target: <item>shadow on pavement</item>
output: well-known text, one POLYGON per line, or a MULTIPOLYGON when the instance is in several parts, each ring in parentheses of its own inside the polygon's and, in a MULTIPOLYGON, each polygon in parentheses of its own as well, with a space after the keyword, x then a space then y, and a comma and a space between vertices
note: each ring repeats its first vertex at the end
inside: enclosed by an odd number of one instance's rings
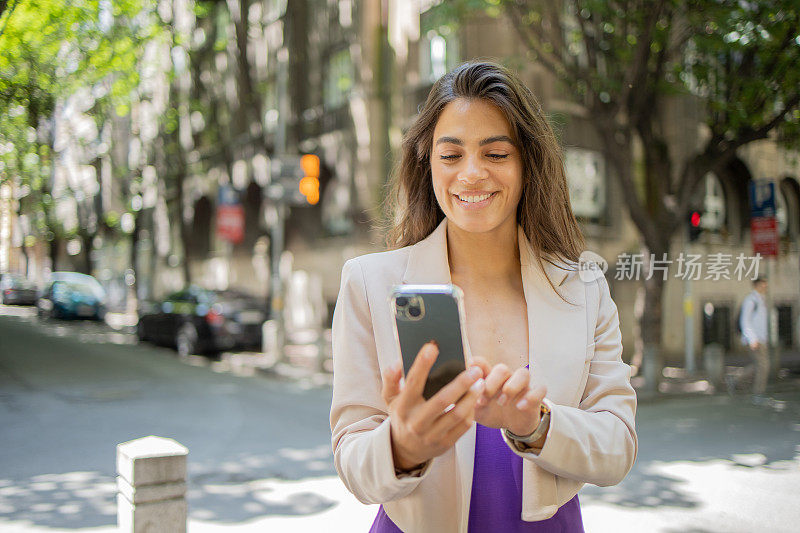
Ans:
MULTIPOLYGON (((320 492, 293 489, 291 485, 296 481, 304 481, 333 474, 331 453, 328 445, 310 449, 281 449, 271 454, 247 455, 220 463, 191 464, 187 490, 190 518, 223 523, 238 523, 271 515, 300 516, 323 512, 337 503, 320 492)), ((113 475, 97 472, 68 472, 70 473, 37 475, 27 479, 0 479, 0 518, 15 521, 28 521, 39 526, 73 529, 114 525, 116 521, 116 481, 113 475)))
POLYGON ((684 462, 701 464, 728 460, 733 468, 758 469, 785 469, 787 462, 796 461, 798 456, 797 442, 800 416, 800 396, 796 392, 774 395, 777 401, 772 406, 753 406, 746 399, 721 396, 678 399, 641 406, 637 416, 637 433, 639 437, 639 454, 634 467, 622 483, 612 487, 599 487, 588 485, 580 492, 582 502, 608 504, 631 508, 653 508, 657 507, 694 508, 701 504, 700 500, 684 488, 686 480, 665 475, 660 471, 671 463, 684 462))
POLYGON ((116 523, 116 484, 114 478, 95 472, 72 472, 61 474, 48 474, 31 477, 27 480, 16 480, 0 479, 0 517, 17 521, 29 521, 40 526, 70 528, 98 527, 116 523))

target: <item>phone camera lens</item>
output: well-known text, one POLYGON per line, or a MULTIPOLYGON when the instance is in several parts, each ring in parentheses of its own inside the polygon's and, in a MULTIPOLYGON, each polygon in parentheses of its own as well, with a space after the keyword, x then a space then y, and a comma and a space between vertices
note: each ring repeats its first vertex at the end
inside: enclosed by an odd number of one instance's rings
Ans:
POLYGON ((412 307, 408 309, 408 313, 410 316, 415 318, 420 316, 421 314, 421 309, 418 307, 412 307))
POLYGON ((404 297, 399 297, 396 299, 396 303, 397 307, 404 307, 408 305, 408 298, 404 297))

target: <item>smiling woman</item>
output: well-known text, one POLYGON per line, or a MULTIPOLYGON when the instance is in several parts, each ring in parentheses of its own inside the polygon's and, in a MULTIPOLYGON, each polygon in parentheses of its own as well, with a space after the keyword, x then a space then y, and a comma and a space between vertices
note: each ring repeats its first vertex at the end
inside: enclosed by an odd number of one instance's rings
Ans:
POLYGON ((516 232, 516 212, 522 190, 522 167, 520 155, 512 136, 510 125, 499 108, 489 102, 479 99, 457 99, 445 106, 442 111, 433 134, 435 141, 431 161, 432 182, 435 196, 446 217, 458 227, 474 233, 485 233, 495 231, 501 226, 508 226, 510 231, 516 232))
MULTIPOLYGON (((603 275, 580 276, 577 265, 584 241, 571 209, 561 150, 534 96, 509 70, 490 62, 469 62, 444 75, 434 85, 420 113, 404 137, 392 198, 396 224, 389 233, 390 251, 354 258, 346 263, 333 321, 334 388, 331 415, 335 467, 346 486, 363 502, 382 504, 371 529, 372 533, 466 531, 583 532, 578 492, 585 482, 608 486, 624 479, 638 452, 634 421, 636 398, 630 383, 630 368, 621 361, 622 344, 617 311, 603 275), (393 285, 455 284, 462 290, 464 311, 460 318, 467 369, 427 399, 424 386, 440 352, 436 340, 425 344, 404 376, 393 327, 392 307, 385 303, 393 285)), ((441 327, 458 328, 439 317, 441 327)))

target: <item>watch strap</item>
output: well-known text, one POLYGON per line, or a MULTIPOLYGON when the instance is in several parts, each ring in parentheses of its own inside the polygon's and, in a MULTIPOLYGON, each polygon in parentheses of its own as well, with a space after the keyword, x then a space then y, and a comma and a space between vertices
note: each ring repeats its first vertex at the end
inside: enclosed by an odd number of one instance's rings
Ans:
POLYGON ((541 439, 545 434, 549 428, 550 410, 543 402, 540 408, 540 420, 537 426, 531 434, 522 436, 515 434, 507 429, 503 430, 509 438, 516 441, 528 444, 533 443, 541 439))

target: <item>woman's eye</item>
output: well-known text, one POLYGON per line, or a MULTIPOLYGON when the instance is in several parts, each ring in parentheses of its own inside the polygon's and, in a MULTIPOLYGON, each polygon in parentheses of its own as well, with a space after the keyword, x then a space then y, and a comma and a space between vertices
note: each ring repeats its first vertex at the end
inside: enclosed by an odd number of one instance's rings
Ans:
POLYGON ((454 154, 452 155, 442 155, 441 154, 440 159, 445 160, 453 160, 461 156, 457 155, 459 154, 454 154))
POLYGON ((489 158, 499 160, 504 159, 508 157, 508 154, 488 154, 488 156, 489 158))

